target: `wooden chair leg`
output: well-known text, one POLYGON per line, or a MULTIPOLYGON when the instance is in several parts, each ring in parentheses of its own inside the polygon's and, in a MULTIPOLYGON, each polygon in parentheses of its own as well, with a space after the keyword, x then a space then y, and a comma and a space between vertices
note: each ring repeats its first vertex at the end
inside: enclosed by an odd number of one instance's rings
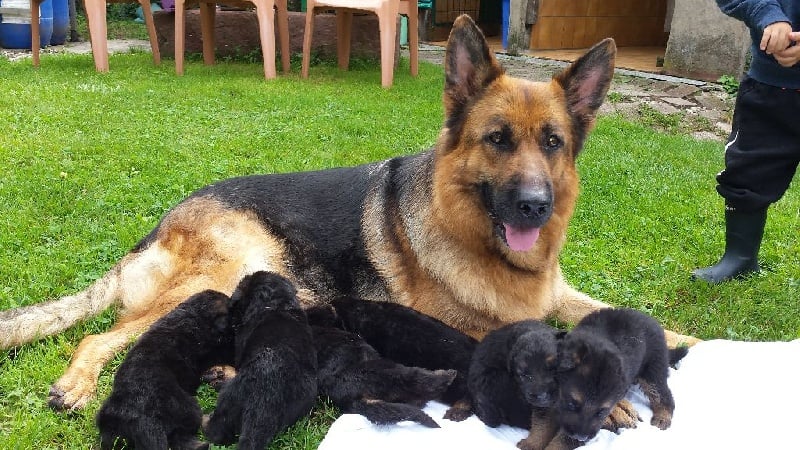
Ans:
POLYGON ((275 40, 275 28, 274 30, 275 17, 272 2, 259 2, 256 7, 256 11, 259 27, 260 38, 264 63, 264 69, 265 79, 273 79, 277 77, 276 70, 275 59, 276 55, 275 40))
POLYGON ((148 31, 149 38, 153 60, 155 65, 159 65, 161 61, 160 52, 158 44, 156 31, 155 29, 150 0, 140 0, 141 5, 146 27, 148 31))
POLYGON ((314 23, 315 5, 313 0, 309 0, 307 6, 306 18, 304 32, 303 49, 301 71, 301 78, 308 78, 309 74, 311 44, 313 33, 314 23))
POLYGON ((288 13, 288 7, 287 0, 276 0, 275 2, 276 6, 278 37, 280 41, 280 49, 282 69, 285 74, 288 74, 290 70, 290 47, 289 36, 288 13))
POLYGON ((40 63, 40 52, 41 40, 40 36, 39 11, 41 0, 31 0, 30 4, 31 14, 31 46, 33 62, 33 67, 39 67, 40 63))
POLYGON ((336 10, 337 34, 337 51, 338 65, 340 69, 345 71, 349 69, 349 64, 351 41, 351 36, 353 12, 346 9, 336 10))
POLYGON ((106 4, 105 0, 84 0, 84 7, 86 12, 90 36, 91 46, 97 72, 105 72, 109 71, 107 40, 106 9, 106 4))
POLYGON ((174 37, 174 54, 176 73, 178 75, 184 75, 184 61, 185 39, 185 5, 183 0, 176 0, 174 4, 175 12, 174 37))
POLYGON ((203 50, 203 56, 204 64, 209 65, 213 65, 215 62, 215 34, 214 29, 216 10, 216 4, 214 3, 200 2, 200 13, 201 31, 203 50))
POLYGON ((381 81, 382 87, 387 88, 391 87, 393 83, 396 39, 397 27, 397 9, 396 4, 389 2, 390 5, 394 5, 394 9, 390 6, 379 12, 380 43, 381 51, 381 81))
POLYGON ((411 75, 415 77, 418 75, 419 59, 419 41, 418 18, 418 7, 416 1, 411 1, 409 6, 410 10, 407 16, 408 18, 408 36, 410 63, 410 69, 411 75))

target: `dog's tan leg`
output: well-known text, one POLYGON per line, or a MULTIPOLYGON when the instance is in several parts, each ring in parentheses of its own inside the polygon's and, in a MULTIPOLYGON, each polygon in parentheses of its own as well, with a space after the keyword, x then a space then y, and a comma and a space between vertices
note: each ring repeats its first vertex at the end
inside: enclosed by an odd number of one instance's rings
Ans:
POLYGON ((559 426, 554 409, 535 409, 532 415, 529 435, 524 439, 517 443, 517 447, 522 450, 544 450, 557 434, 559 426))
POLYGON ((134 320, 120 323, 107 332, 97 335, 91 335, 84 338, 73 355, 71 364, 62 376, 51 388, 48 400, 48 404, 55 410, 73 410, 83 408, 95 395, 99 375, 104 366, 119 352, 123 350, 131 341, 134 337, 143 332, 160 317, 153 315, 147 315, 134 320))
POLYGON ((684 335, 665 329, 665 337, 667 344, 669 348, 675 348, 681 345, 685 345, 690 347, 702 341, 702 340, 692 336, 684 335))
POLYGON ((569 437, 563 431, 559 431, 553 439, 549 442, 545 448, 545 450, 573 450, 583 445, 583 443, 569 437))
MULTIPOLYGON (((588 314, 599 309, 611 307, 612 306, 594 299, 568 285, 559 273, 559 278, 556 282, 554 288, 554 310, 550 315, 560 321, 570 324, 575 324, 588 314)), ((670 348, 674 348, 680 345, 686 345, 691 346, 701 341, 701 340, 691 336, 679 334, 669 330, 665 330, 665 336, 667 343, 670 348)))
POLYGON ((624 399, 618 402, 604 422, 603 428, 616 433, 623 428, 636 428, 641 419, 633 404, 624 399))
MULTIPOLYGON (((673 414, 674 406, 670 407, 665 401, 661 394, 655 385, 640 378, 639 384, 643 392, 650 402, 650 406, 653 412, 653 416, 650 423, 662 430, 664 430, 670 427, 673 414)), ((672 401, 670 397, 669 399, 670 403, 672 401)))
POLYGON ((612 307, 611 305, 592 299, 591 297, 575 289, 567 283, 559 273, 558 278, 555 283, 553 295, 554 299, 554 309, 550 315, 559 321, 574 325, 584 317, 590 313, 600 309, 612 307))

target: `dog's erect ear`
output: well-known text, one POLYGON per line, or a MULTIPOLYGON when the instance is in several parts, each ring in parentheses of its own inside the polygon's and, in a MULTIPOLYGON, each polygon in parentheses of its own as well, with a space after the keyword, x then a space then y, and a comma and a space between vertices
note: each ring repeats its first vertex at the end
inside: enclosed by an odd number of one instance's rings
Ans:
POLYGON ((463 112, 464 108, 471 98, 483 91, 491 82, 502 74, 503 70, 496 60, 488 45, 482 32, 468 15, 461 15, 456 19, 451 30, 447 45, 445 57, 445 78, 444 101, 446 116, 449 122, 454 119, 458 121, 463 112))
POLYGON ((613 39, 607 38, 592 47, 589 51, 554 78, 564 90, 567 98, 568 111, 577 125, 577 131, 581 140, 593 126, 597 111, 602 104, 610 86, 614 70, 616 51, 616 46, 613 39))

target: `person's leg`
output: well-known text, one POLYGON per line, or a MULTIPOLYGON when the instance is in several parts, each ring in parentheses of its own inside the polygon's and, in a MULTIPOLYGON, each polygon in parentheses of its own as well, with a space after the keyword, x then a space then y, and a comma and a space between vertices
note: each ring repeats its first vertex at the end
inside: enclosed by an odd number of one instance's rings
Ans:
POLYGON ((800 133, 795 123, 800 113, 800 92, 780 89, 758 83, 748 78, 742 82, 736 103, 732 134, 726 147, 725 159, 726 167, 717 177, 717 190, 725 200, 726 231, 725 236, 725 254, 714 266, 693 270, 692 278, 716 283, 740 277, 759 270, 758 257, 769 205, 780 199, 787 189, 795 173, 800 157, 800 133))

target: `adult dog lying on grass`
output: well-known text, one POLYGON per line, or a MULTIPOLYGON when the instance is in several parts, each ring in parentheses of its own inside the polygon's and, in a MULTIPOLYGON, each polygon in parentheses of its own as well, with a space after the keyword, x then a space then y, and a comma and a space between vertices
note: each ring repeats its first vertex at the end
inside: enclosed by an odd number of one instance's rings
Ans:
MULTIPOLYGON (((106 333, 83 339, 64 375, 52 386, 49 402, 55 409, 81 409, 94 395, 100 369, 135 336, 192 293, 211 288, 229 294, 242 276, 263 269, 283 274, 298 286, 302 303, 308 305, 347 295, 406 304, 477 338, 505 324, 529 318, 554 318, 572 324, 590 312, 608 306, 573 289, 562 277, 558 259, 579 190, 575 163, 608 89, 613 71, 615 48, 612 40, 603 41, 546 84, 507 77, 491 52, 481 32, 470 18, 462 15, 453 26, 445 59, 445 125, 434 148, 419 154, 356 167, 304 173, 254 176, 226 180, 199 190, 167 213, 158 226, 112 269, 84 291, 52 301, 0 313, 0 347, 8 348, 60 331, 115 304, 120 308, 116 325, 106 333)), ((692 338, 667 333, 671 344, 692 338)))

